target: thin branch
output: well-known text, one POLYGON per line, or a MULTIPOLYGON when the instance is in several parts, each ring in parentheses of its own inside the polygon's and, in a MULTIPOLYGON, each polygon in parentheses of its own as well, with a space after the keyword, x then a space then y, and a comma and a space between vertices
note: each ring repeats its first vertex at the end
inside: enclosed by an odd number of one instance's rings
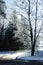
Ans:
POLYGON ((36 37, 36 41, 42 28, 43 22, 42 20, 42 23, 40 27, 39 31, 36 37))
POLYGON ((15 5, 21 9, 22 9, 29 10, 18 5, 16 1, 13 1, 17 4, 15 5))

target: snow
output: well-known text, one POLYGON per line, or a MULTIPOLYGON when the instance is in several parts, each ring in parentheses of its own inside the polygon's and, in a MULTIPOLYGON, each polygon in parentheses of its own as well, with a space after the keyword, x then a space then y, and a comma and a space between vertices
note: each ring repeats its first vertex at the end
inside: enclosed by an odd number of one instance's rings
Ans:
POLYGON ((18 52, 20 51, 16 52, 9 52, 5 51, 7 52, 0 52, 0 59, 9 60, 18 58, 18 55, 20 57, 24 57, 30 54, 27 53, 29 52, 27 51, 22 51, 18 52))
MULTIPOLYGON (((23 57, 19 57, 18 55, 18 59, 25 60, 37 60, 41 62, 43 62, 43 51, 39 50, 38 50, 34 56, 30 56, 28 55, 23 57)), ((29 53, 28 52, 28 54, 29 54, 29 53)))
POLYGON ((18 59, 23 60, 27 60, 25 61, 32 60, 37 60, 43 62, 43 51, 38 51, 35 56, 30 56, 30 51, 23 51, 13 52, 9 51, 11 52, 7 51, 9 52, 5 51, 7 52, 0 52, 0 59, 9 60, 13 60, 11 59, 16 60, 14 59, 20 60, 18 59))
POLYGON ((26 56, 28 57, 23 57, 18 59, 30 60, 38 60, 42 61, 43 59, 43 57, 35 56, 26 56))

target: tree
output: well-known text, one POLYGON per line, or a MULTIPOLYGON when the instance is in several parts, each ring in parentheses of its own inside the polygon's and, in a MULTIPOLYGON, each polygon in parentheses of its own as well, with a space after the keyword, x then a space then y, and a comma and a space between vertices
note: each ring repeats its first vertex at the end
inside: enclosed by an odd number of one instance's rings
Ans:
POLYGON ((20 46, 21 48, 23 44, 18 41, 19 39, 20 38, 16 37, 15 36, 16 33, 14 33, 18 30, 17 29, 16 25, 15 25, 10 22, 9 23, 9 24, 6 30, 5 35, 3 41, 2 49, 6 51, 6 50, 9 51, 14 51, 19 50, 20 46))
POLYGON ((5 14, 6 9, 6 5, 5 1, 1 0, 0 1, 0 51, 2 48, 4 36, 4 31, 5 33, 4 28, 4 20, 6 17, 6 12, 5 14))
MULTIPOLYGON (((7 21, 9 21, 9 23, 7 28, 5 28, 5 24, 4 23, 5 21, 3 21, 3 18, 6 19, 5 8, 6 8, 5 3, 3 0, 0 0, 0 16, 2 17, 0 19, 2 20, 0 23, 2 24, 0 25, 0 50, 17 50, 20 49, 23 45, 23 43, 20 42, 18 37, 15 37, 15 35, 17 30, 16 24, 15 24, 16 22, 14 23, 8 20, 7 18, 7 21), (5 8, 4 7, 5 7, 5 8), (3 21, 3 22, 2 21, 3 21)), ((14 19, 15 19, 15 22, 17 18, 16 15, 16 14, 14 19)), ((6 23, 7 23, 7 22, 6 23)))
MULTIPOLYGON (((39 13, 39 10, 38 7, 40 7, 40 5, 41 5, 41 8, 42 8, 42 5, 41 4, 40 1, 37 0, 33 0, 33 1, 32 0, 28 0, 28 1, 26 0, 24 1, 24 0, 18 0, 18 1, 15 0, 14 2, 16 7, 17 7, 17 9, 14 6, 13 8, 15 8, 16 11, 21 15, 28 21, 29 27, 28 27, 29 29, 28 29, 30 33, 30 36, 28 36, 32 40, 29 43, 31 42, 31 55, 34 56, 36 45, 38 45, 41 40, 39 40, 40 34, 42 34, 41 31, 43 27, 42 26, 43 25, 42 14, 41 13, 39 13), (25 16, 27 13, 28 17, 27 16, 25 16), (38 25, 38 23, 41 25, 38 25), (41 23, 40 21, 42 21, 41 23), (19 3, 18 2, 19 1, 19 3), (26 6, 26 5, 28 5, 26 6), (36 8, 34 9, 34 8, 36 8), (18 11, 17 10, 18 9, 18 11), (29 11, 27 12, 27 11, 29 11), (39 5, 40 4, 40 5, 39 5), (38 6, 39 5, 39 6, 38 6), (27 7, 28 6, 28 7, 27 7), (34 10, 34 11, 33 10, 34 10), (39 14, 38 14, 39 13, 39 14), (24 14, 25 14, 25 15, 24 14), (39 15, 40 14, 40 15, 39 15), (34 25, 34 26, 33 26, 34 25)), ((26 24, 26 21, 25 21, 25 24, 26 24)), ((27 34, 25 34, 26 36, 27 34)), ((41 9, 40 9, 41 10, 41 9)), ((41 12, 41 11, 40 11, 41 12)), ((26 28, 25 28, 26 29, 26 28)), ((23 34, 24 35, 24 34, 23 34)), ((42 37, 42 36, 41 36, 42 37)), ((28 39, 29 40, 29 39, 28 39)))
POLYGON ((5 14, 6 9, 6 5, 5 1, 1 0, 0 1, 0 40, 3 36, 4 32, 4 24, 5 20, 4 20, 6 17, 6 12, 5 14))
POLYGON ((29 42, 27 41, 31 41, 27 39, 29 39, 29 35, 28 37, 29 34, 27 33, 29 29, 27 28, 29 27, 27 23, 26 25, 27 21, 27 19, 25 19, 25 17, 21 14, 19 14, 13 7, 13 13, 12 11, 11 18, 13 23, 16 24, 16 25, 18 29, 16 35, 18 38, 19 36, 19 41, 24 44, 24 48, 22 46, 22 49, 26 49, 25 48, 27 49, 30 48, 30 44, 28 44, 29 42), (19 19, 19 17, 20 17, 20 18, 19 19), (29 46, 28 47, 28 45, 29 45, 29 46))
POLYGON ((4 1, 2 0, 0 0, 0 15, 4 17, 5 19, 6 15, 5 10, 6 9, 6 5, 4 1))
MULTIPOLYGON (((15 28, 13 24, 9 22, 9 24, 6 30, 4 39, 3 43, 4 41, 3 45, 3 49, 6 50, 13 50, 11 49, 16 50, 13 48, 15 48, 14 44, 15 46, 15 41, 17 41, 16 38, 14 42, 13 36, 16 35, 12 32, 15 30, 17 30, 16 26, 15 28), (4 45, 5 45, 5 46, 4 47, 4 45)), ((17 47, 16 46, 16 48, 17 48, 17 47)))
MULTIPOLYGON (((39 29, 38 34, 37 34, 37 20, 38 20, 37 15, 38 13, 37 13, 38 9, 37 9, 37 6, 38 6, 38 0, 36 0, 36 15, 35 15, 35 26, 34 26, 35 27, 33 32, 32 23, 31 23, 31 19, 30 19, 30 7, 32 7, 30 6, 30 0, 27 1, 29 2, 29 10, 28 9, 29 25, 30 25, 30 35, 32 36, 30 38, 31 38, 31 55, 34 56, 34 53, 35 53, 35 46, 36 46, 37 39, 39 35, 42 27, 42 24, 41 25, 39 29)), ((43 22, 42 23, 43 23, 43 22)))
POLYGON ((2 48, 4 36, 4 21, 3 24, 1 28, 0 29, 0 51, 2 48))

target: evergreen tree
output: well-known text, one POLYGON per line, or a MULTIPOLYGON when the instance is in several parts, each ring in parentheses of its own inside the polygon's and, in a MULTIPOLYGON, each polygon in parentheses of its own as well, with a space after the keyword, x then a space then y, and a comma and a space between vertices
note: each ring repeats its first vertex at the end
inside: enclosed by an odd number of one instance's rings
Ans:
POLYGON ((19 39, 20 38, 16 37, 15 36, 16 33, 14 33, 18 30, 17 29, 16 25, 13 25, 11 22, 6 30, 5 35, 5 37, 3 41, 2 49, 5 50, 10 51, 15 50, 13 51, 20 50, 18 49, 24 45, 18 41, 19 39))

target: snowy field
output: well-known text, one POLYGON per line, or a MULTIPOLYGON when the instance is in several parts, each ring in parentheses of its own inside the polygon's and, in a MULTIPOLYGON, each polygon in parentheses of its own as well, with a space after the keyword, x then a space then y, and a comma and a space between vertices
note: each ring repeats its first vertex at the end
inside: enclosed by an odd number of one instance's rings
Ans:
POLYGON ((38 60, 43 61, 43 51, 38 51, 36 54, 36 56, 30 56, 30 51, 16 51, 18 52, 10 51, 11 52, 7 51, 5 52, 0 52, 0 60, 10 60, 14 59, 12 60, 16 59, 27 60, 38 60))

